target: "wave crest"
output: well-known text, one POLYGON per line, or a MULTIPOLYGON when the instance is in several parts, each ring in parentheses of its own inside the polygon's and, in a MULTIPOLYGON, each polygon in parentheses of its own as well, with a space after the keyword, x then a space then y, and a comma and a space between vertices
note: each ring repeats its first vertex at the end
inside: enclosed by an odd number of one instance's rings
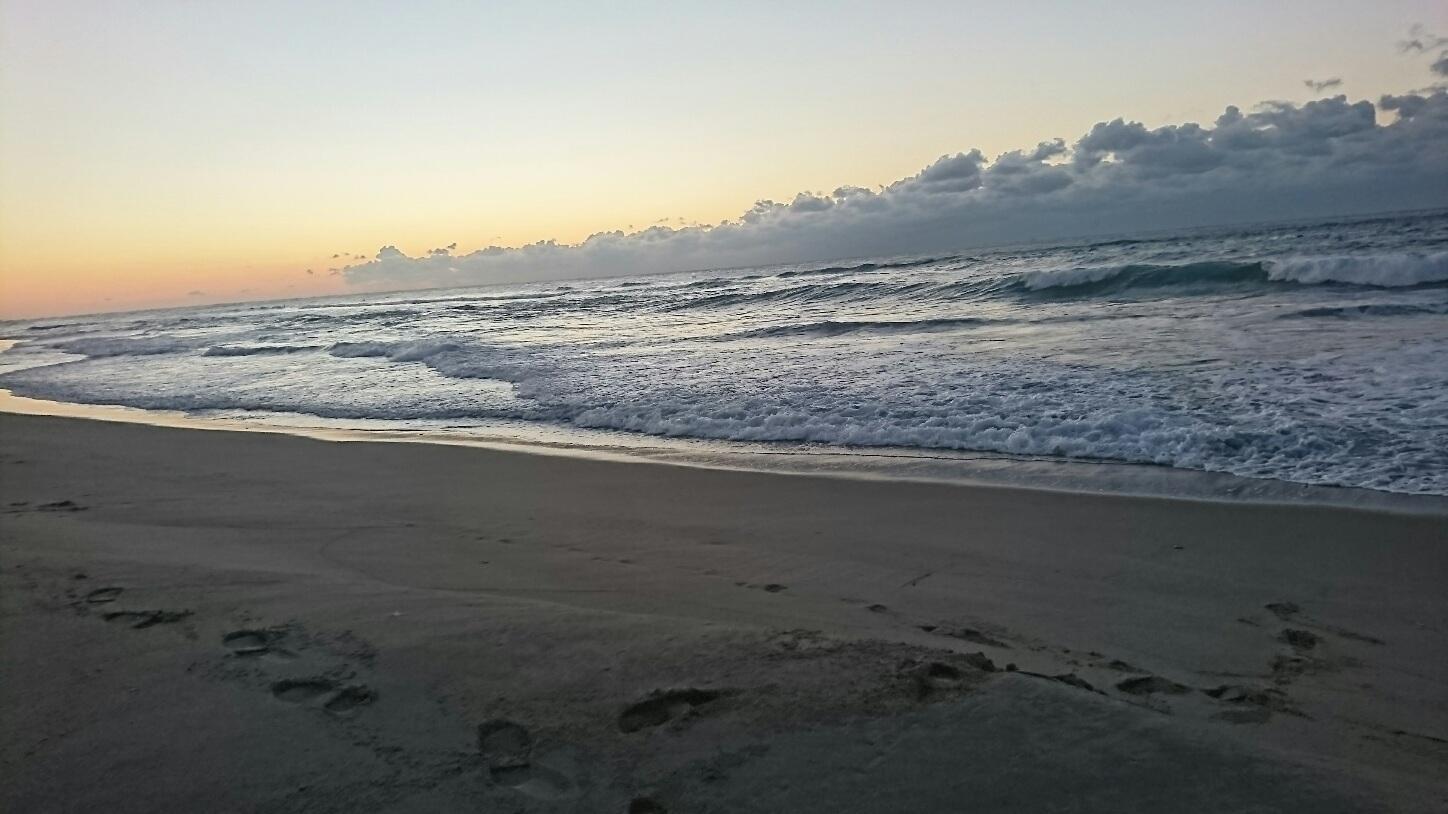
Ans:
POLYGON ((1009 321, 980 318, 938 318, 932 319, 893 321, 825 321, 773 326, 723 335, 719 338, 727 340, 740 339, 787 337, 829 337, 855 333, 882 333, 886 334, 931 332, 978 326, 1009 321))
POLYGON ((263 355, 275 355, 295 353, 316 350, 322 346, 310 345, 215 345, 207 348, 201 355, 211 357, 233 357, 263 355))
POLYGON ((438 354, 459 348, 456 343, 448 340, 424 339, 414 341, 392 342, 369 341, 363 342, 338 342, 328 348, 328 353, 334 357, 345 358, 384 357, 391 361, 398 362, 423 361, 438 354))
POLYGON ((1448 252, 1427 253, 1400 253, 1369 255, 1311 256, 1290 257, 1270 260, 1265 263, 1268 279, 1306 284, 1340 283, 1378 287, 1403 287, 1448 282, 1448 252))

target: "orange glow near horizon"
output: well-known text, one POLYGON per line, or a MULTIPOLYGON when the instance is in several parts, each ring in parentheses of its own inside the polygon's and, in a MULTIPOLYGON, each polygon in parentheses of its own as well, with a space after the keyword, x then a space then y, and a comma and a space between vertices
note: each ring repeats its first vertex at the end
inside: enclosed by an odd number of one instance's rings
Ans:
MULTIPOLYGON (((540 219, 532 224, 520 224, 504 233, 478 234, 470 243, 465 236, 479 232, 461 224, 409 224, 408 234, 382 241, 360 237, 366 229, 343 229, 324 222, 258 224, 245 228, 203 223, 186 224, 157 217, 152 223, 165 227, 147 229, 144 222, 101 222, 93 218, 10 218, 0 215, 0 319, 22 319, 212 303, 342 294, 357 291, 333 271, 372 259, 382 245, 394 245, 410 255, 420 255, 432 248, 457 243, 459 254, 493 245, 517 246, 545 239, 576 244, 600 229, 591 214, 577 213, 571 223, 562 218, 540 219)), ((638 230, 659 222, 716 222, 744 210, 747 204, 699 217, 657 219, 633 218, 610 228, 638 230)), ((374 234, 398 233, 376 224, 374 234)))

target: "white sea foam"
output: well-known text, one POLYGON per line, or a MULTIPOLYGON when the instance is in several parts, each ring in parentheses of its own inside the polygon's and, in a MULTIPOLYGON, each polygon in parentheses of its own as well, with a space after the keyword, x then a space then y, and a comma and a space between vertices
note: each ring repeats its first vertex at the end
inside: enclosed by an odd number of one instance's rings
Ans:
POLYGON ((1266 264, 1269 279, 1307 284, 1340 283, 1381 287, 1403 287, 1448 281, 1448 252, 1426 253, 1401 252, 1386 254, 1287 257, 1269 260, 1266 264))
POLYGON ((1121 266, 1050 268, 1024 272, 1020 279, 1027 289, 1036 291, 1060 287, 1067 287, 1098 282, 1118 276, 1126 269, 1121 266))
POLYGON ((333 345, 327 350, 331 355, 344 358, 383 357, 395 362, 421 361, 440 353, 458 348, 456 343, 445 339, 424 339, 412 341, 388 342, 365 341, 361 342, 341 342, 333 345))

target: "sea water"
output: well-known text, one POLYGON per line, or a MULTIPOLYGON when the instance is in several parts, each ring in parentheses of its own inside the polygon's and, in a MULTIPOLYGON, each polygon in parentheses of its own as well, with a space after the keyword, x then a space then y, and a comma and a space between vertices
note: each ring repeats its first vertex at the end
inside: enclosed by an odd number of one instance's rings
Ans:
POLYGON ((861 453, 873 450, 972 451, 1038 458, 1141 463, 1306 484, 1346 486, 1402 493, 1448 495, 1448 211, 1060 242, 919 256, 883 257, 618 278, 253 303, 5 323, 0 333, 21 341, 0 357, 0 386, 29 397, 301 424, 488 434, 529 428, 647 440, 664 437, 861 453))

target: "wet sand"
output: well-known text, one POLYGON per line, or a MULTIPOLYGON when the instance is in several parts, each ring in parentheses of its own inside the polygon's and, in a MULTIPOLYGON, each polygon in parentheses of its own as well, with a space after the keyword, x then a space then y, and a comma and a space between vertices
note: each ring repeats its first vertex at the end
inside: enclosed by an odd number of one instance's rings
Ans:
POLYGON ((10 811, 783 811, 1442 811, 1448 799, 1448 518, 1432 514, 1074 494, 1034 490, 753 473, 416 444, 342 443, 259 433, 211 432, 60 418, 0 415, 0 808, 10 811))

